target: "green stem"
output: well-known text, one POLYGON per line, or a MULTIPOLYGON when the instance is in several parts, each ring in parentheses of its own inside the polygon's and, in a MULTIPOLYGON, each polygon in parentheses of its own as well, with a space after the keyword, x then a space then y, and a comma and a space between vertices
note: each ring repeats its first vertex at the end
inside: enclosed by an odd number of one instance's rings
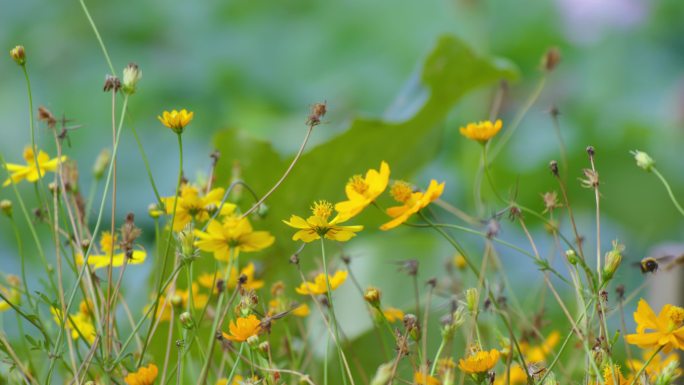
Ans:
POLYGON ((109 67, 112 75, 116 77, 116 72, 108 54, 107 50, 94 21, 89 12, 84 2, 84 0, 80 0, 80 3, 83 10, 99 43, 109 67))
POLYGON ((662 174, 654 167, 653 166, 652 170, 655 175, 659 178, 665 187, 670 198, 677 209, 680 213, 680 214, 684 215, 684 210, 675 197, 671 188, 669 184, 662 174))
POLYGON ((660 352, 663 348, 665 346, 660 346, 648 359, 633 378, 629 385, 635 385, 636 382, 651 362, 660 352))
POLYGON ((147 175, 152 187, 156 198, 159 205, 164 205, 160 195, 155 182, 153 176, 149 162, 148 158, 145 152, 140 139, 138 135, 137 131, 133 125, 131 127, 134 137, 135 138, 146 169, 147 175))
POLYGON ((446 341, 443 337, 442 339, 434 359, 430 373, 430 376, 434 376, 434 374, 436 370, 439 359, 444 348, 446 344, 446 341))

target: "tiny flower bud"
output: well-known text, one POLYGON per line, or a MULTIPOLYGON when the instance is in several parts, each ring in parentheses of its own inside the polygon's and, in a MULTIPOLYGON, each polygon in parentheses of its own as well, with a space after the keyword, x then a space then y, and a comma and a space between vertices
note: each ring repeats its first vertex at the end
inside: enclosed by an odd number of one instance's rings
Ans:
POLYGON ((175 294, 171 297, 170 301, 173 306, 177 307, 182 306, 183 302, 183 300, 181 296, 177 294, 175 294))
POLYGON ((374 287, 368 287, 364 293, 364 297, 365 301, 375 308, 379 308, 380 306, 381 293, 380 290, 374 287))
POLYGON ((266 204, 262 203, 257 208, 254 213, 255 216, 261 219, 266 218, 269 212, 269 208, 266 204))
POLYGON ((394 372, 394 362, 389 362, 380 365, 377 370, 373 378, 370 383, 370 385, 387 385, 391 378, 394 372))
POLYGON ((463 270, 467 267, 467 263, 465 258, 464 257, 464 256, 459 253, 453 257, 453 263, 459 270, 463 270))
POLYGON ((111 161, 111 151, 105 147, 99 154, 93 166, 93 175, 96 180, 100 180, 103 176, 105 171, 109 165, 111 161))
POLYGON ((0 201, 0 210, 2 210, 3 214, 10 218, 12 217, 13 205, 11 201, 6 199, 4 199, 0 201))
POLYGON ((575 265, 578 263, 577 255, 575 251, 571 249, 567 250, 566 250, 565 254, 567 259, 570 264, 574 266, 575 265))
POLYGON ((198 251, 194 244, 195 242, 195 238, 192 226, 185 226, 187 227, 178 233, 177 232, 178 248, 178 252, 184 262, 190 263, 199 257, 198 251))
POLYGON ((624 246, 617 243, 618 242, 613 242, 613 249, 606 254, 605 259, 605 263, 603 271, 603 277, 604 281, 610 280, 619 266, 622 260, 622 255, 621 253, 624 248, 624 246))
POLYGON ((164 211, 160 209, 158 205, 154 203, 153 203, 148 206, 148 213, 151 218, 159 218, 162 214, 163 216, 164 211))
POLYGON ((184 328, 189 330, 194 328, 194 322, 192 317, 190 313, 186 311, 180 314, 179 319, 182 326, 184 328))
POLYGON ((560 62, 561 58, 560 50, 556 47, 551 47, 553 48, 548 49, 542 59, 542 65, 543 69, 549 72, 553 71, 557 66, 560 62))
POLYGON ((18 65, 23 66, 25 65, 26 61, 25 48, 21 45, 17 45, 16 47, 11 50, 10 51, 10 55, 12 58, 18 65))
POLYGON ((142 77, 142 71, 137 64, 133 63, 129 63, 123 70, 123 80, 122 89, 125 94, 131 95, 135 93, 137 84, 142 77))
POLYGON ((477 289, 475 288, 471 288, 466 290, 465 294, 466 298, 466 302, 468 309, 471 313, 476 313, 478 309, 479 303, 479 293, 477 289))
POLYGON ((268 341, 266 341, 259 344, 258 348, 262 353, 267 354, 270 350, 270 345, 268 341))
POLYGON ((257 347, 259 343, 259 338, 257 335, 253 335, 249 337, 248 336, 247 343, 252 347, 257 347))
POLYGON ((634 157, 636 161, 637 166, 641 168, 646 171, 650 172, 655 165, 655 162, 647 153, 637 150, 631 152, 634 157))

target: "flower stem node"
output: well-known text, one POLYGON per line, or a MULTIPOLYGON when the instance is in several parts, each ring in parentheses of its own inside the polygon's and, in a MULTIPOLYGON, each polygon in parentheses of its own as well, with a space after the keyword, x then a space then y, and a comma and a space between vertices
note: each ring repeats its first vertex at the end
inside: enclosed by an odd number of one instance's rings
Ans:
POLYGON ((650 172, 654 167, 656 162, 647 153, 637 150, 631 152, 635 160, 638 167, 648 172, 650 172))
POLYGON ((123 70, 123 79, 122 90, 125 94, 130 95, 134 94, 137 88, 137 84, 142 77, 142 71, 137 64, 133 63, 129 63, 123 70))
POLYGON ((20 45, 16 45, 11 51, 10 49, 10 55, 13 60, 19 65, 21 66, 25 66, 26 62, 26 57, 25 50, 24 46, 20 45))

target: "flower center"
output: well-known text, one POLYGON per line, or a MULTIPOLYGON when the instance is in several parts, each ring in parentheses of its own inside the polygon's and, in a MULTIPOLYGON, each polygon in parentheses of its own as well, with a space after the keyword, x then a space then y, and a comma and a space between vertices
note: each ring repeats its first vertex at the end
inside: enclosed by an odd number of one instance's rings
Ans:
POLYGON ((369 187, 365 180, 363 179, 361 175, 354 175, 353 178, 352 176, 347 184, 351 186, 353 190, 360 194, 364 194, 368 189, 369 187))
POLYGON ((323 200, 315 202, 311 208, 313 215, 327 221, 331 215, 333 211, 333 206, 330 202, 323 200))
POLYGON ((101 236, 100 242, 100 246, 102 250, 102 252, 106 254, 110 254, 115 248, 116 246, 117 238, 116 234, 114 235, 108 232, 103 232, 101 236))
POLYGON ((390 195, 397 201, 403 203, 407 202, 411 198, 413 191, 411 187, 407 182, 401 181, 395 181, 390 190, 390 195))
POLYGON ((673 306, 669 311, 668 316, 671 322, 671 326, 672 330, 679 328, 684 322, 684 308, 673 306))

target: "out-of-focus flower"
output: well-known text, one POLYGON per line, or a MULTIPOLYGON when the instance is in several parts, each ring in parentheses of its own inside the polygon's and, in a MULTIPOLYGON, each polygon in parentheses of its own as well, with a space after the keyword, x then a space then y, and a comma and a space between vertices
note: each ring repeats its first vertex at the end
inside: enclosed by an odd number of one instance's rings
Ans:
POLYGON ((35 182, 40 178, 44 177, 47 172, 55 172, 59 164, 64 162, 68 159, 65 155, 60 158, 56 158, 50 159, 48 154, 40 150, 36 158, 32 147, 26 147, 23 153, 23 157, 26 162, 26 165, 7 163, 6 166, 7 171, 10 173, 10 177, 3 183, 3 187, 15 183, 25 180, 29 182, 35 182))
POLYGON ((221 207, 219 215, 223 216, 233 214, 237 205, 225 201, 222 206, 221 203, 225 190, 222 188, 216 188, 203 195, 200 192, 197 187, 185 183, 180 190, 180 196, 176 197, 169 197, 161 198, 165 210, 167 215, 172 215, 175 205, 176 214, 173 226, 173 230, 177 232, 183 230, 193 219, 199 222, 204 222, 209 219, 211 215, 215 214, 219 207, 221 207))
MULTIPOLYGON (((0 284, 0 292, 14 305, 19 305, 21 298, 21 293, 19 289, 20 279, 15 276, 11 275, 6 278, 9 288, 4 285, 0 284)), ((8 302, 3 299, 0 299, 0 313, 8 310, 12 307, 8 302)))
POLYGON ((382 310, 383 314, 385 318, 386 318, 388 322, 392 323, 403 320, 405 313, 401 310, 393 307, 389 307, 382 310))
MULTIPOLYGON (((76 340, 82 336, 90 345, 94 342, 96 335, 96 330, 92 318, 90 314, 80 311, 67 317, 65 327, 71 331, 72 339, 76 340)), ((51 307, 51 312, 56 323, 60 325, 62 321, 62 313, 60 309, 55 307, 51 307)))
MULTIPOLYGON (((305 295, 318 295, 328 293, 328 286, 326 282, 326 275, 322 273, 316 276, 313 282, 303 282, 300 286, 295 289, 298 294, 305 295)), ((334 290, 345 282, 348 272, 344 270, 338 270, 331 276, 327 276, 329 284, 331 290, 334 290)))
POLYGON ((425 373, 419 371, 414 373, 414 382, 412 382, 416 385, 440 385, 441 383, 438 379, 425 373))
MULTIPOLYGON (((264 286, 264 281, 255 279, 254 277, 255 271, 255 265, 251 262, 240 270, 240 274, 239 275, 236 267, 232 267, 227 284, 227 287, 231 289, 236 287, 240 276, 243 275, 247 277, 246 282, 241 286, 248 290, 257 290, 264 286)), ((201 286, 211 289, 212 288, 216 289, 214 274, 208 273, 199 275, 198 281, 201 286)))
POLYGON ((500 354, 498 350, 494 349, 488 351, 476 351, 472 353, 464 359, 459 359, 459 367, 464 373, 475 374, 485 373, 492 369, 498 361, 500 354))
POLYGON ((541 344, 537 345, 531 345, 527 342, 520 342, 520 348, 527 362, 534 363, 544 362, 553 349, 559 342, 561 337, 559 331, 553 331, 547 336, 541 344))
MULTIPOLYGON (((148 256, 144 250, 133 250, 129 258, 127 257, 125 252, 123 252, 117 242, 117 237, 108 232, 102 232, 100 239, 100 248, 103 254, 90 254, 88 258, 88 263, 94 270, 109 266, 116 267, 120 267, 124 265, 124 263, 131 265, 142 264, 148 256)), ((83 254, 76 254, 76 262, 80 267, 84 262, 83 254)))
POLYGON ((156 379, 158 375, 158 367, 154 364, 150 364, 146 367, 141 367, 135 372, 129 373, 124 379, 127 385, 152 385, 156 379))
MULTIPOLYGON (((679 362, 677 354, 670 354, 664 357, 660 354, 653 356, 655 350, 645 350, 642 354, 642 360, 634 359, 627 361, 627 364, 634 373, 639 372, 648 360, 649 358, 653 357, 648 365, 644 370, 648 376, 651 383, 657 383, 656 379, 660 373, 664 371, 670 364, 675 363, 678 365, 679 362)), ((682 375, 682 370, 678 368, 673 373, 676 378, 682 375)))

